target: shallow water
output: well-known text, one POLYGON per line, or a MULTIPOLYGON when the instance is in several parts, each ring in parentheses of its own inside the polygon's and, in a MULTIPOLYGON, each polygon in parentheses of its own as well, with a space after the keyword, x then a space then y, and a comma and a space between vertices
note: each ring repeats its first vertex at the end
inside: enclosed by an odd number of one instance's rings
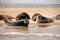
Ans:
POLYGON ((0 25, 0 40, 60 40, 60 25, 59 24, 51 25, 43 25, 31 24, 27 27, 17 26, 12 26, 2 25, 2 23, 0 23, 1 27, 0 25))

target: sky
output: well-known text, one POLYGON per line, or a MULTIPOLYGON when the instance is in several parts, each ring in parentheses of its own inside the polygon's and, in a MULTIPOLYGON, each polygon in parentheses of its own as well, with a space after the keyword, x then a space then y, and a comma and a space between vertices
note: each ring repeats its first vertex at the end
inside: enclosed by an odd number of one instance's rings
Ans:
POLYGON ((12 5, 39 5, 52 4, 60 4, 60 0, 0 0, 0 6, 9 5, 7 6, 12 5))

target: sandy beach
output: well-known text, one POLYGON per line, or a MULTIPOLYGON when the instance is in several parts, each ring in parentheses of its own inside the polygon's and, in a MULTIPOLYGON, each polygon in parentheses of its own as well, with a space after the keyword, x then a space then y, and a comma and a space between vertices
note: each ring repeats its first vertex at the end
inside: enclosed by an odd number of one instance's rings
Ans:
MULTIPOLYGON (((30 23, 28 27, 24 27, 20 26, 22 27, 18 26, 8 26, 3 22, 5 21, 0 21, 0 40, 41 40, 39 39, 44 40, 60 40, 60 21, 54 20, 54 22, 45 24, 39 24, 41 23, 37 24, 37 23, 32 21, 31 19, 30 22, 30 23)), ((25 12, 29 14, 31 18, 34 14, 35 13, 39 13, 44 16, 52 18, 53 17, 57 15, 58 14, 60 14, 60 7, 39 7, 37 8, 33 7, 35 8, 31 7, 32 8, 28 7, 24 7, 26 8, 21 7, 17 7, 15 8, 11 7, 7 8, 2 7, 1 9, 0 7, 0 14, 5 14, 15 17, 19 14, 23 12, 25 12)))
POLYGON ((7 8, 2 7, 1 9, 0 7, 0 14, 5 14, 10 15, 16 17, 16 15, 21 14, 19 13, 25 12, 29 14, 30 16, 31 17, 32 17, 34 13, 39 13, 44 16, 48 17, 52 17, 51 18, 56 15, 59 14, 60 14, 60 7, 37 7, 39 8, 35 7, 30 7, 32 8, 28 7, 23 8, 25 7, 17 7, 13 8, 15 7, 7 8))
MULTIPOLYGON (((29 14, 30 18, 31 19, 31 18, 35 13, 39 13, 44 16, 50 18, 51 18, 59 14, 60 14, 60 7, 24 7, 26 8, 22 7, 1 7, 0 10, 0 14, 5 14, 9 15, 13 17, 15 17, 19 14, 23 12, 27 12, 25 13, 29 14)), ((60 21, 54 20, 55 24, 58 24, 56 23, 60 24, 60 21)), ((31 20, 31 21, 30 23, 33 22, 31 23, 36 23, 31 20)))

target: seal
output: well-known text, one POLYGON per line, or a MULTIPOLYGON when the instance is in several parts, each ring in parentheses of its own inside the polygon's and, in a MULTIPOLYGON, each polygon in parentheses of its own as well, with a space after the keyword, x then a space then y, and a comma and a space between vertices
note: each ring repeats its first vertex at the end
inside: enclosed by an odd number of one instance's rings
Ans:
POLYGON ((24 18, 29 19, 30 19, 30 16, 25 12, 23 12, 21 13, 16 16, 16 20, 26 19, 24 18))
POLYGON ((54 17, 53 18, 53 19, 58 20, 60 20, 60 14, 59 14, 54 17))
POLYGON ((29 22, 29 20, 27 19, 22 19, 17 21, 13 21, 9 20, 7 16, 0 15, 1 20, 2 20, 9 26, 28 26, 29 22))
POLYGON ((54 21, 50 18, 45 17, 38 13, 35 13, 32 17, 33 22, 34 21, 37 21, 39 23, 50 23, 54 21))

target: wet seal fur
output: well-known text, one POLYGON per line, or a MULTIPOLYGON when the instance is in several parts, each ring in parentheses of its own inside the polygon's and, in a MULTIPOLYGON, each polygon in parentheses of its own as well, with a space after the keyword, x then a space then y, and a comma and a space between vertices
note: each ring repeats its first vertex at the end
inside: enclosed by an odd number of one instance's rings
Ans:
POLYGON ((26 19, 24 18, 29 19, 30 19, 30 16, 25 12, 23 12, 21 13, 16 16, 16 20, 26 19))
POLYGON ((28 19, 22 19, 14 22, 10 21, 5 21, 5 23, 9 26, 28 26, 29 22, 28 19))
POLYGON ((0 15, 1 20, 2 20, 9 26, 28 26, 29 22, 29 20, 27 19, 23 19, 16 21, 12 21, 6 16, 0 15))
POLYGON ((34 21, 37 21, 39 23, 50 23, 54 21, 50 18, 45 17, 39 14, 40 13, 35 13, 32 17, 33 22, 34 21))
POLYGON ((58 20, 60 20, 60 14, 59 14, 54 17, 53 18, 53 19, 58 20))
POLYGON ((36 21, 36 17, 40 15, 39 13, 35 13, 32 17, 32 20, 35 21, 36 21))

